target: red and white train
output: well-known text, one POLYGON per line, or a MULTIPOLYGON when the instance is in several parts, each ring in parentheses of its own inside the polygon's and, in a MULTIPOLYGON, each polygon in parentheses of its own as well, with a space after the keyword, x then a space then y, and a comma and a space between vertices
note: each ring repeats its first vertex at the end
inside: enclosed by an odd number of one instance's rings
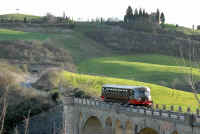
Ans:
POLYGON ((152 99, 151 98, 150 89, 149 87, 141 86, 134 86, 116 85, 103 85, 102 88, 102 92, 101 97, 103 101, 110 102, 117 102, 125 104, 125 103, 128 104, 138 106, 142 106, 151 107, 153 103, 152 99))

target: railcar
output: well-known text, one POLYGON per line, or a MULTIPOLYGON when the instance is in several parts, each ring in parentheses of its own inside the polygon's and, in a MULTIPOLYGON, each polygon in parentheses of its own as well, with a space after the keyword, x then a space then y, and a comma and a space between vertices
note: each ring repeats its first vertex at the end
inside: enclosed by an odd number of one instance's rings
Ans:
POLYGON ((142 106, 151 107, 153 103, 152 99, 151 98, 150 89, 149 87, 141 86, 135 86, 117 85, 111 85, 107 84, 102 86, 102 91, 101 98, 103 101, 110 102, 117 102, 125 104, 133 105, 138 106, 142 106))

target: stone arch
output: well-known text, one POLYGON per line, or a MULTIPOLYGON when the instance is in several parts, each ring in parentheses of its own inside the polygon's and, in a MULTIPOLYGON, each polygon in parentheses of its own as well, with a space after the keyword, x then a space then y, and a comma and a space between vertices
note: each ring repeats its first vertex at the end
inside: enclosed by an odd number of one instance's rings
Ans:
POLYGON ((103 127, 100 120, 95 116, 92 116, 88 118, 84 125, 82 132, 82 134, 93 134, 98 133, 99 134, 103 134, 103 127))
POLYGON ((151 128, 144 128, 140 130, 139 134, 159 134, 157 131, 151 128))
POLYGON ((83 117, 81 123, 81 128, 83 129, 85 125, 87 120, 91 117, 96 117, 100 122, 103 128, 103 123, 104 123, 100 117, 96 114, 91 113, 87 114, 89 113, 83 113, 81 114, 85 116, 81 116, 83 117))
POLYGON ((133 126, 132 122, 128 120, 127 122, 126 120, 126 125, 125 130, 126 128, 126 134, 133 134, 133 126))
POLYGON ((115 134, 123 134, 123 126, 120 121, 121 120, 117 120, 115 126, 115 134))
POLYGON ((172 134, 178 134, 178 131, 176 129, 175 132, 174 130, 172 134))
POLYGON ((105 134, 112 134, 112 119, 113 118, 109 117, 105 120, 105 134))

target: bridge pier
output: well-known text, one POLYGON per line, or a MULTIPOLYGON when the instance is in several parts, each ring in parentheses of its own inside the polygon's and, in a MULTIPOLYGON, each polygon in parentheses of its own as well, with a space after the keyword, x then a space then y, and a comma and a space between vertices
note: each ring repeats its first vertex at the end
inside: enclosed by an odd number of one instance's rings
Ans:
POLYGON ((74 124, 76 124, 76 121, 74 117, 76 113, 75 114, 74 107, 74 101, 73 97, 69 96, 65 96, 64 98, 64 102, 63 102, 65 106, 64 108, 63 119, 64 117, 63 128, 64 126, 63 130, 65 134, 76 134, 79 132, 76 130, 79 130, 75 127, 78 127, 74 124))

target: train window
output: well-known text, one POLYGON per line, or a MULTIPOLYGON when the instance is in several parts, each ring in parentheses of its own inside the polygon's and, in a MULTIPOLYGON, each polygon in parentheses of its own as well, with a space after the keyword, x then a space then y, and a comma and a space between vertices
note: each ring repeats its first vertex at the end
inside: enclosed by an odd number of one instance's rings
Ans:
POLYGON ((122 95, 125 96, 125 92, 122 92, 122 95))
POLYGON ((131 92, 131 95, 134 95, 135 93, 133 89, 131 92))

